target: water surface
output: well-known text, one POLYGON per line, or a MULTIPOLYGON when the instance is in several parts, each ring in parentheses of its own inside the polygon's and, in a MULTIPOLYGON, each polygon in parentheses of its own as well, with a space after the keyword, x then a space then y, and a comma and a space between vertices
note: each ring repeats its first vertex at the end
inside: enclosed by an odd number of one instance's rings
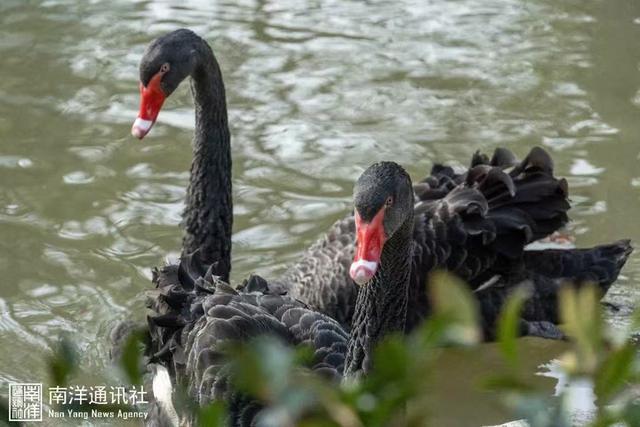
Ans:
MULTIPOLYGON (((573 204, 571 230, 581 247, 625 237, 640 241, 637 213, 640 209, 640 2, 595 0, 317 1, 139 1, 3 0, 0 4, 0 330, 0 381, 43 381, 47 374, 43 360, 60 334, 69 332, 83 352, 82 372, 89 377, 108 366, 107 333, 115 322, 126 317, 144 318, 142 291, 149 287, 150 267, 179 252, 181 234, 179 224, 191 155, 189 143, 193 129, 193 107, 186 84, 170 98, 151 134, 141 143, 128 135, 138 107, 137 62, 150 39, 179 27, 189 27, 205 37, 213 46, 226 80, 232 138, 235 217, 233 280, 240 280, 253 271, 269 276, 277 274, 349 208, 353 181, 372 162, 389 158, 403 164, 416 179, 425 174, 436 160, 466 165, 473 152, 505 145, 523 156, 534 143, 552 151, 558 174, 569 179, 573 204)), ((490 350, 442 358, 439 370, 442 386, 440 425, 471 425, 504 420, 493 396, 480 393, 463 394, 471 368, 482 374, 501 365, 490 350)), ((612 318, 624 323, 640 280, 640 256, 633 255, 609 298, 624 305, 612 318)), ((556 356, 559 347, 543 343, 527 346, 532 368, 556 356)), ((544 384, 552 392, 553 380, 544 384)))

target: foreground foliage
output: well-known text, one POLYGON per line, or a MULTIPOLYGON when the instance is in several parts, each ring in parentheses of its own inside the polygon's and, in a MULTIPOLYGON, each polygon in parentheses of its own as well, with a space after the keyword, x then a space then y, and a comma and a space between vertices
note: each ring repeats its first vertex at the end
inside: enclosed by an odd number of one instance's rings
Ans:
MULTIPOLYGON (((378 348, 375 354, 373 372, 366 377, 336 383, 314 374, 303 367, 311 363, 308 349, 291 349, 268 337, 228 349, 236 387, 265 404, 259 423, 264 426, 340 426, 347 427, 372 426, 429 426, 428 405, 432 383, 429 373, 437 369, 437 350, 448 345, 474 348, 480 344, 481 333, 475 300, 466 286, 449 275, 438 273, 431 280, 431 296, 434 303, 434 313, 425 324, 408 336, 389 336, 378 348)), ((640 359, 637 345, 631 339, 631 332, 640 328, 640 310, 634 318, 629 331, 609 332, 602 317, 598 291, 595 287, 586 286, 576 289, 568 285, 560 294, 561 316, 571 348, 559 358, 559 365, 566 375, 568 383, 584 385, 592 388, 597 399, 594 410, 576 425, 608 426, 617 425, 640 426, 640 359)), ((501 314, 498 326, 498 346, 507 366, 503 372, 488 374, 483 386, 501 396, 515 419, 524 419, 531 427, 572 426, 572 397, 568 391, 553 398, 538 391, 529 383, 531 374, 523 368, 517 342, 518 318, 526 296, 524 291, 516 290, 508 301, 501 314)), ((122 352, 121 369, 131 384, 142 383, 142 333, 136 332, 130 337, 122 352)), ((64 384, 76 365, 77 356, 68 342, 63 341, 50 363, 53 384, 64 384)), ((202 409, 188 403, 182 405, 196 411, 200 426, 225 425, 225 402, 216 402, 202 409)))

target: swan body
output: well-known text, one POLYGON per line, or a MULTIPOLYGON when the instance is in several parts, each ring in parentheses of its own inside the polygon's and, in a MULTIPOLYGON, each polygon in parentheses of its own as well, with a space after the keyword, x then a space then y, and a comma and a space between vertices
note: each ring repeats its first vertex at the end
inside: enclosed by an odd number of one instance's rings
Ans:
MULTIPOLYGON (((450 270, 469 282, 473 290, 494 279, 499 287, 521 281, 527 273, 542 287, 554 286, 543 284, 546 274, 536 272, 538 265, 527 260, 535 256, 536 252, 525 252, 525 246, 549 235, 565 224, 569 207, 567 182, 553 177, 553 162, 544 150, 535 147, 520 163, 508 149, 498 149, 491 158, 478 153, 472 157, 469 171, 457 174, 450 167, 435 165, 429 176, 414 186, 414 218, 412 258, 406 330, 415 327, 429 311, 424 285, 428 275, 436 266, 450 270), (464 183, 475 185, 484 195, 486 201, 476 207, 485 215, 480 217, 475 213, 464 213, 456 224, 447 220, 464 207, 452 189, 464 183), (431 202, 441 198, 439 205, 431 202)), ((193 142, 193 158, 184 216, 183 256, 199 250, 203 263, 217 263, 216 273, 227 282, 231 267, 231 238, 233 219, 230 142, 224 85, 220 68, 209 45, 192 31, 180 29, 154 40, 146 50, 140 65, 141 106, 131 131, 136 137, 143 138, 154 124, 165 100, 185 78, 190 77, 196 110, 196 129, 193 142)), ((285 292, 348 327, 352 321, 359 289, 349 271, 356 249, 356 218, 351 214, 335 223, 324 237, 312 246, 280 277, 269 283, 274 291, 285 292)), ((617 276, 621 263, 614 263, 597 275, 602 288, 607 289, 617 276)), ((624 241, 613 244, 613 250, 624 264, 630 245, 624 241)), ((556 321, 553 314, 547 319, 535 309, 530 321, 556 321)), ((563 258, 584 257, 584 253, 568 251, 563 258)), ((595 260, 593 265, 583 261, 585 271, 596 267, 595 260)), ((566 278, 575 278, 580 273, 571 271, 566 278)))
POLYGON ((229 285, 232 218, 230 137, 228 129, 224 82, 214 55, 207 43, 190 30, 178 30, 151 42, 140 64, 141 108, 131 134, 142 139, 151 129, 165 100, 185 78, 190 77, 196 106, 196 130, 193 143, 194 154, 184 217, 183 255, 179 263, 155 271, 149 302, 150 363, 156 367, 152 390, 157 394, 154 414, 170 423, 187 423, 171 404, 166 382, 185 384, 190 395, 202 404, 221 398, 230 403, 232 425, 251 425, 262 407, 231 389, 221 348, 228 341, 245 341, 255 336, 272 335, 293 346, 307 344, 314 350, 314 370, 335 378, 364 375, 372 368, 371 350, 385 334, 411 330, 430 314, 430 303, 424 286, 434 269, 447 269, 467 281, 478 299, 486 337, 491 339, 501 305, 515 286, 528 286, 532 291, 521 318, 521 333, 558 338, 556 296, 564 281, 596 281, 604 293, 615 279, 631 251, 628 240, 587 249, 525 251, 526 246, 555 232, 568 221, 568 190, 566 180, 554 178, 552 158, 541 148, 534 148, 521 162, 506 149, 498 149, 491 158, 476 153, 468 170, 460 174, 441 164, 434 166, 429 176, 414 186, 402 167, 387 161, 372 166, 361 175, 354 191, 354 213, 336 222, 329 231, 277 280, 267 281, 255 275, 236 290, 229 285))

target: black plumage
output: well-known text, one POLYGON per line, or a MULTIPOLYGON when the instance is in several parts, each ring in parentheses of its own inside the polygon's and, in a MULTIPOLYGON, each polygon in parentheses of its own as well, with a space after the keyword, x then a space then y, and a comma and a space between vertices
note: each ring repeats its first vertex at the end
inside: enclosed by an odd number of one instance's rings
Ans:
POLYGON ((516 286, 527 286, 532 291, 521 320, 521 333, 556 338, 562 337, 554 324, 557 320, 556 298, 559 288, 567 281, 596 281, 604 292, 615 278, 631 250, 627 240, 590 249, 525 251, 522 245, 538 235, 537 219, 549 224, 549 216, 566 214, 564 209, 540 209, 545 214, 524 216, 517 212, 523 204, 549 197, 552 203, 564 207, 555 199, 567 197, 563 182, 549 178, 550 169, 523 166, 521 162, 508 175, 514 184, 504 183, 504 177, 485 186, 481 174, 472 180, 466 175, 455 175, 437 167, 431 180, 438 197, 423 197, 416 208, 408 177, 392 180, 381 178, 356 187, 356 207, 370 217, 389 194, 394 196, 396 204, 384 228, 391 237, 384 245, 379 268, 372 280, 357 292, 351 329, 294 297, 281 285, 254 275, 236 290, 216 277, 217 264, 207 266, 197 253, 183 257, 179 265, 165 267, 153 277, 157 288, 148 302, 153 314, 149 319, 152 361, 168 367, 176 384, 184 384, 200 405, 221 398, 230 404, 230 424, 249 425, 260 412, 261 404, 239 394, 230 386, 229 371, 222 349, 227 342, 246 341, 254 337, 270 335, 290 345, 309 345, 314 351, 313 369, 336 380, 345 375, 364 375, 373 367, 372 349, 387 333, 410 329, 429 313, 429 305, 424 288, 415 286, 417 279, 427 281, 426 273, 438 267, 451 269, 466 277, 474 289, 480 308, 487 338, 493 338, 494 324, 503 303, 516 286), (516 203, 512 206, 502 200, 499 215, 492 216, 492 206, 485 194, 501 195, 496 187, 502 188, 516 203), (509 244, 495 245, 495 240, 512 235, 509 244), (530 194, 518 195, 520 182, 524 182, 530 194), (393 188, 403 183, 407 189, 403 197, 393 188), (540 180, 540 196, 532 194, 538 186, 530 174, 540 180), (361 192, 372 194, 375 198, 361 196, 361 192), (509 209, 517 213, 511 219, 509 209))
MULTIPOLYGON (((491 158, 479 153, 473 156, 469 171, 458 175, 449 167, 436 165, 429 176, 415 186, 415 223, 413 235, 415 249, 413 253, 409 309, 406 328, 411 329, 429 311, 423 287, 428 273, 435 267, 445 268, 456 273, 476 286, 492 277, 497 265, 522 264, 521 254, 526 244, 550 234, 567 222, 567 182, 553 177, 553 161, 544 150, 535 147, 521 163, 509 150, 498 148, 491 158)), ((208 44, 193 32, 181 29, 152 41, 139 64, 141 84, 147 83, 163 64, 170 64, 170 70, 163 76, 161 87, 168 97, 187 76, 191 77, 196 113, 196 127, 193 144, 193 159, 183 221, 185 232, 182 252, 184 256, 199 249, 203 263, 217 263, 218 276, 227 281, 231 267, 232 200, 230 143, 224 85, 219 66, 208 44)), ((349 267, 355 248, 355 230, 353 215, 349 216, 335 223, 324 237, 312 246, 278 279, 271 281, 271 289, 291 295, 346 326, 351 325, 358 289, 349 276, 349 267)))
MULTIPOLYGON (((189 30, 179 30, 152 42, 141 63, 142 83, 164 63, 172 64, 161 85, 168 96, 183 79, 191 75, 196 111, 194 155, 184 217, 185 235, 181 263, 154 272, 155 289, 149 299, 150 362, 168 367, 173 383, 184 386, 200 404, 216 399, 226 399, 230 404, 232 425, 247 425, 260 410, 260 404, 232 391, 222 349, 227 341, 241 341, 268 333, 292 345, 309 344, 315 350, 315 369, 329 376, 366 373, 371 367, 370 349, 387 332, 413 329, 430 311, 425 286, 429 273, 437 268, 447 269, 465 279, 477 293, 488 339, 502 303, 516 285, 530 286, 533 291, 522 319, 522 333, 557 337, 555 297, 563 281, 596 280, 605 293, 631 251, 627 241, 585 250, 526 252, 525 245, 554 232, 568 221, 567 183, 553 177, 553 164, 547 152, 535 147, 521 163, 509 150, 498 149, 491 158, 478 153, 473 157, 469 171, 459 174, 447 166, 435 165, 428 177, 408 190, 410 202, 395 219, 394 237, 386 243, 379 272, 361 291, 347 273, 355 250, 355 228, 353 215, 338 221, 321 240, 302 255, 299 262, 289 268, 280 279, 267 282, 255 275, 237 290, 228 286, 232 226, 231 161, 224 87, 220 70, 209 45, 189 30)), ((365 182, 356 193, 356 207, 366 218, 404 183, 401 173, 388 163, 371 176, 399 179, 365 182), (358 200, 364 191, 368 196, 358 200)))
MULTIPOLYGON (((388 220, 384 223, 389 237, 382 252, 380 267, 373 279, 362 288, 356 308, 357 315, 350 333, 334 319, 310 308, 302 302, 271 288, 268 282, 254 275, 236 290, 217 277, 218 264, 207 265, 202 262, 199 251, 183 257, 178 265, 170 265, 154 272, 156 289, 150 293, 149 306, 153 313, 148 320, 151 343, 148 348, 150 364, 160 364, 169 370, 173 383, 185 385, 189 395, 201 405, 216 399, 223 399, 229 403, 231 425, 249 425, 260 409, 260 404, 241 395, 230 385, 229 366, 224 356, 225 345, 230 342, 244 342, 255 337, 268 335, 290 345, 309 345, 314 353, 311 369, 331 378, 340 379, 344 372, 355 374, 369 370, 371 351, 376 342, 388 332, 403 331, 405 320, 413 222, 413 198, 409 177, 399 166, 388 162, 362 175, 361 182, 380 177, 364 190, 356 190, 356 197, 364 193, 364 197, 355 205, 363 210, 370 201, 375 205, 379 189, 396 190, 398 174, 401 189, 395 206, 387 208, 388 220)), ((163 417, 160 402, 154 400, 152 413, 163 417)), ((192 423, 189 412, 181 422, 192 423)))
POLYGON ((179 29, 156 39, 148 46, 140 63, 140 83, 145 86, 164 64, 169 66, 160 83, 164 96, 169 96, 185 78, 191 77, 191 87, 195 105, 195 132, 193 140, 193 157, 183 219, 185 232, 182 251, 183 255, 199 249, 204 262, 210 263, 218 262, 221 278, 228 279, 230 269, 231 239, 233 216, 231 170, 230 135, 228 125, 225 89, 219 65, 209 45, 199 36, 187 29, 179 29))
MULTIPOLYGON (((514 287, 530 278, 534 284, 531 302, 527 303, 525 321, 557 323, 556 293, 559 287, 548 286, 550 280, 555 283, 581 281, 586 277, 595 277, 604 294, 615 279, 631 251, 630 241, 621 241, 588 249, 525 251, 526 245, 551 234, 567 223, 569 207, 567 182, 554 177, 552 159, 543 149, 535 147, 522 161, 518 161, 514 154, 503 148, 497 149, 491 158, 477 152, 473 157, 468 171, 457 173, 450 167, 436 164, 428 177, 414 186, 415 202, 415 220, 413 234, 413 248, 406 330, 414 328, 430 312, 425 286, 430 272, 439 267, 452 272, 466 280, 474 290, 491 280, 495 280, 492 291, 477 294, 486 325, 485 331, 488 338, 493 335, 492 324, 502 305, 495 302, 504 301, 514 287), (561 279, 549 266, 559 264, 580 266, 572 269, 565 267, 561 279), (617 261, 607 263, 602 261, 602 257, 584 256, 585 253, 607 254, 617 261), (547 256, 553 263, 532 261, 547 256)), ((345 325, 350 326, 358 290, 347 272, 355 249, 354 217, 350 216, 337 222, 327 235, 303 254, 300 262, 290 267, 276 284, 283 289, 345 325)), ((557 338, 558 333, 547 325, 541 328, 524 324, 521 332, 557 338)))

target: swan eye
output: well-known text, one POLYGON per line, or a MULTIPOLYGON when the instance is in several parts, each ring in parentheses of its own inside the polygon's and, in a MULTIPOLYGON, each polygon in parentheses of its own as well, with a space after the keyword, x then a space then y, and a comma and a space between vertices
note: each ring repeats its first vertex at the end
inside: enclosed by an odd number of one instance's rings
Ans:
POLYGON ((169 63, 165 63, 161 65, 160 72, 163 74, 167 73, 170 69, 170 65, 169 63))
POLYGON ((389 196, 386 200, 385 203, 385 207, 389 207, 393 205, 393 197, 389 196))

